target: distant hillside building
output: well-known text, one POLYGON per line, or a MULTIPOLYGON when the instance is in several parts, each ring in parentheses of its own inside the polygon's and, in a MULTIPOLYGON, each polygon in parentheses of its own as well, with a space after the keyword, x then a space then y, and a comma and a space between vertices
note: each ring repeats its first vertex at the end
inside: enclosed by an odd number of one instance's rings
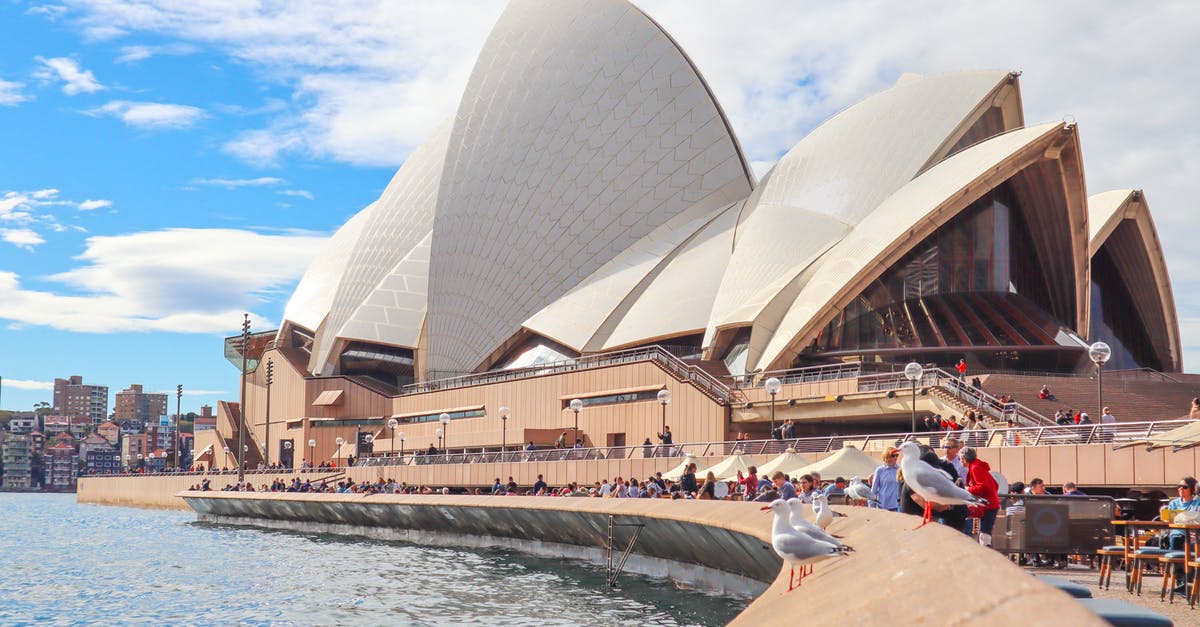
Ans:
POLYGON ((21 433, 26 434, 38 429, 38 418, 36 412, 12 412, 9 424, 9 430, 14 433, 21 433))
POLYGON ((60 440, 58 444, 49 448, 46 452, 44 460, 45 468, 45 488, 53 490, 69 490, 74 487, 76 480, 76 454, 73 446, 65 441, 60 440))
POLYGON ((139 429, 152 424, 158 424, 159 417, 167 415, 167 405, 168 395, 161 393, 147 393, 143 391, 143 386, 139 384, 132 384, 129 388, 116 394, 115 413, 116 423, 122 423, 126 421, 133 425, 137 425, 139 429))
POLYGON ((3 487, 7 489, 27 489, 31 487, 31 460, 32 454, 31 439, 28 435, 9 434, 0 449, 0 458, 4 463, 3 487))
POLYGON ((90 420, 84 416, 54 415, 49 415, 44 417, 44 432, 49 435, 55 435, 66 432, 77 438, 83 436, 91 425, 90 420))
POLYGON ((120 430, 116 424, 110 421, 106 421, 97 426, 96 433, 107 440, 112 446, 117 446, 119 442, 120 430))
POLYGON ((108 414, 108 386, 84 385, 82 376, 74 375, 66 379, 55 379, 53 394, 53 409, 55 414, 87 417, 93 425, 97 425, 105 420, 108 414))
POLYGON ((213 406, 205 405, 200 408, 200 414, 196 416, 193 425, 193 431, 215 429, 217 418, 213 411, 213 406))

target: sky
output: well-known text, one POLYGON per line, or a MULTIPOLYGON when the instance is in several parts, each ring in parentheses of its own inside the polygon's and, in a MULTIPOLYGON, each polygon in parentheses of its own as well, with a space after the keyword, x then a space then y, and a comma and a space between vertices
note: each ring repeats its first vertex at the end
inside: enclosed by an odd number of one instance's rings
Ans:
MULTIPOLYGON (((222 356, 222 337, 239 333, 243 312, 251 314, 253 331, 275 329, 298 278, 334 230, 377 197, 405 158, 438 124, 452 116, 474 60, 504 4, 500 2, 306 2, 211 0, 71 0, 54 3, 0 0, 0 408, 25 411, 50 398, 53 378, 76 375, 117 392, 135 383, 162 393, 184 385, 183 412, 237 397, 237 372, 222 356)), ((843 2, 636 1, 678 41, 710 84, 759 176, 808 132, 835 113, 894 83, 901 74, 988 69, 1019 70, 1027 124, 1066 119, 1078 122, 1089 194, 1124 188, 1144 189, 1165 250, 1179 313, 1186 371, 1200 372, 1200 255, 1190 233, 1200 232, 1200 216, 1191 197, 1200 178, 1200 8, 1191 2, 1126 3, 1109 1, 972 3, 855 1, 843 2)))

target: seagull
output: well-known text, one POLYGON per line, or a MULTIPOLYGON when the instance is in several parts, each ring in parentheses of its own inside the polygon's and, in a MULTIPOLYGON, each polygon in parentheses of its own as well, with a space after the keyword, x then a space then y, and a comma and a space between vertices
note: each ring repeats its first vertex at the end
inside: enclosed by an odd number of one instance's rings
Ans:
POLYGON ((787 499, 788 506, 791 512, 790 525, 800 533, 808 535, 814 539, 835 545, 844 552, 853 552, 853 548, 842 543, 838 537, 828 533, 804 517, 804 502, 798 498, 787 499))
POLYGON ((932 516, 932 503, 945 505, 986 505, 987 501, 972 494, 954 484, 949 474, 942 470, 926 463, 920 459, 921 450, 917 443, 909 441, 898 447, 901 455, 900 468, 905 484, 926 501, 923 522, 917 528, 929 523, 932 516))
POLYGON ((862 480, 857 477, 853 477, 849 485, 845 490, 845 494, 853 500, 861 500, 873 503, 878 504, 878 501, 871 492, 871 488, 865 484, 862 480))
POLYGON ((772 528, 772 547, 778 555, 791 565, 788 593, 798 587, 800 582, 795 579, 796 566, 801 566, 801 582, 804 576, 804 567, 815 562, 845 555, 845 549, 839 545, 819 540, 794 528, 789 521, 791 511, 787 502, 780 498, 760 509, 773 511, 774 517, 772 528))
POLYGON ((812 498, 812 507, 814 514, 815 523, 823 530, 828 528, 834 517, 834 513, 828 504, 827 496, 821 493, 815 493, 812 498))

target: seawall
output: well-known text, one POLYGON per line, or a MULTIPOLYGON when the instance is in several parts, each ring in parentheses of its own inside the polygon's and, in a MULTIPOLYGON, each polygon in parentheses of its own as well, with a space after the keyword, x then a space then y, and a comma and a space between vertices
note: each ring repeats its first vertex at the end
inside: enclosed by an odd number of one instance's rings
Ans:
MULTIPOLYGON (((530 553, 596 560, 607 541, 609 521, 644 525, 630 564, 631 569, 687 583, 741 594, 764 590, 733 623, 747 625, 797 624, 860 624, 900 620, 917 624, 1044 625, 1105 625, 1069 596, 1036 580, 1001 555, 980 546, 962 534, 934 524, 914 531, 914 517, 863 508, 835 508, 848 516, 835 520, 830 529, 857 550, 848 556, 820 563, 797 591, 787 592, 789 569, 769 547, 772 513, 760 510, 760 504, 718 501, 674 501, 659 499, 598 499, 574 498, 201 492, 179 494, 206 521, 473 546, 503 546, 530 553)), ((615 545, 623 548, 633 532, 631 527, 614 528, 615 545)))

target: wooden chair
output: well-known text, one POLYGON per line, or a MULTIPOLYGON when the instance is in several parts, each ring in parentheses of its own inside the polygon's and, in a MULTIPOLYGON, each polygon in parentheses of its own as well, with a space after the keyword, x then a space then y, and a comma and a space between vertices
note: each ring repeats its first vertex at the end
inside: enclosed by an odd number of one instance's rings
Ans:
POLYGON ((1095 553, 1099 560, 1099 575, 1098 588, 1109 589, 1114 562, 1121 562, 1122 567, 1128 569, 1124 562, 1124 557, 1125 553, 1123 545, 1113 545, 1103 547, 1095 553))
POLYGON ((1176 578, 1176 566, 1185 566, 1185 553, 1182 551, 1169 551, 1158 558, 1159 563, 1163 571, 1162 589, 1160 591, 1160 601, 1166 599, 1169 593, 1170 597, 1170 601, 1172 604, 1175 593, 1175 587, 1179 583, 1176 578))
POLYGON ((1185 568, 1194 572, 1192 584, 1189 590, 1188 597, 1189 606, 1194 608, 1198 600, 1200 600, 1200 556, 1194 556, 1194 560, 1186 564, 1185 568))
POLYGON ((1129 588, 1129 592, 1136 592, 1140 597, 1144 570, 1147 563, 1158 563, 1160 557, 1161 557, 1170 551, 1167 549, 1148 547, 1142 547, 1134 551, 1130 557, 1131 563, 1128 567, 1130 573, 1129 588))

